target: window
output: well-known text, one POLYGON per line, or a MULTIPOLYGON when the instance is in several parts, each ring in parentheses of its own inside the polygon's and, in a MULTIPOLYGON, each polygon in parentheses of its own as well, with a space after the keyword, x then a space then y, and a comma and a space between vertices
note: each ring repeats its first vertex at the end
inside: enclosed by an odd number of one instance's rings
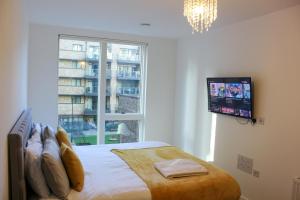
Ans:
POLYGON ((87 57, 90 59, 99 59, 99 47, 97 46, 92 46, 92 45, 88 47, 87 57))
POLYGON ((137 59, 132 60, 129 53, 132 49, 140 54, 142 53, 142 47, 138 45, 127 45, 115 43, 108 43, 109 48, 107 50, 107 59, 110 65, 106 65, 106 74, 111 75, 106 78, 106 90, 108 94, 105 103, 105 143, 136 142, 140 140, 140 131, 142 123, 144 117, 143 112, 143 99, 140 92, 143 90, 143 80, 139 77, 135 77, 132 72, 133 66, 137 72, 141 73, 143 63, 141 60, 137 59))
POLYGON ((145 58, 146 46, 142 44, 117 43, 99 39, 90 40, 84 38, 72 39, 62 35, 59 41, 59 84, 58 88, 59 92, 58 111, 59 125, 66 129, 73 144, 79 145, 83 145, 104 143, 109 144, 113 143, 136 142, 143 139, 144 115, 144 80, 145 58), (71 62, 72 68, 63 68, 63 63, 71 62), (73 47, 73 51, 64 51, 69 46, 73 47), (72 85, 68 87, 64 86, 67 83, 72 85))
POLYGON ((76 68, 81 69, 79 68, 84 68, 84 63, 82 62, 80 62, 72 60, 72 68, 76 68))
POLYGON ((72 50, 75 51, 83 51, 83 45, 79 44, 73 44, 72 47, 73 47, 72 50))
POLYGON ((94 90, 94 93, 88 92, 88 89, 94 85, 98 85, 98 76, 91 75, 88 72, 97 70, 99 64, 99 60, 95 59, 92 60, 88 58, 88 52, 83 51, 91 46, 98 46, 98 52, 100 47, 100 42, 96 42, 90 41, 65 38, 60 38, 59 43, 59 67, 58 80, 59 84, 58 89, 59 93, 58 112, 59 125, 66 129, 73 144, 79 145, 98 144, 98 90, 94 90), (62 64, 68 62, 73 68, 64 68, 62 64), (73 51, 65 51, 71 47, 73 51), (62 86, 61 83, 63 83, 70 86, 62 86))
POLYGON ((75 104, 79 104, 83 103, 83 101, 81 97, 72 97, 72 103, 75 104))
POLYGON ((81 85, 81 79, 72 79, 72 86, 80 87, 81 85))

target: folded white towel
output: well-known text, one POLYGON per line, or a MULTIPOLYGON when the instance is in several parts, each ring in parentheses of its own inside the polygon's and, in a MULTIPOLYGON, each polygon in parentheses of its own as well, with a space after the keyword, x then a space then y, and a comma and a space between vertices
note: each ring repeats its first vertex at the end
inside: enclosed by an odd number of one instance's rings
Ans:
POLYGON ((173 160, 168 160, 155 163, 154 166, 164 177, 169 178, 176 178, 190 176, 208 174, 208 170, 200 164, 192 160, 184 159, 175 159, 173 160))

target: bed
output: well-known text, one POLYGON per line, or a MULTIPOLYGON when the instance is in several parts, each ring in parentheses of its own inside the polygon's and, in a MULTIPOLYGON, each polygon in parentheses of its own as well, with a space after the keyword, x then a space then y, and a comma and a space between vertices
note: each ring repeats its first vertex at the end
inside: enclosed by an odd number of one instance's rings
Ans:
MULTIPOLYGON (((74 149, 78 155, 83 165, 85 174, 85 184, 82 192, 77 192, 72 189, 67 199, 74 200, 112 200, 152 200, 151 192, 145 182, 131 169, 127 163, 111 151, 113 149, 133 149, 156 148, 168 146, 168 144, 161 142, 139 142, 139 143, 84 146, 75 146, 74 149)), ((16 200, 36 199, 36 197, 30 189, 25 179, 24 168, 24 150, 27 141, 30 136, 32 119, 30 110, 26 110, 22 114, 12 129, 8 136, 9 154, 10 184, 10 195, 11 199, 16 200)), ((54 196, 47 199, 56 199, 54 196)))

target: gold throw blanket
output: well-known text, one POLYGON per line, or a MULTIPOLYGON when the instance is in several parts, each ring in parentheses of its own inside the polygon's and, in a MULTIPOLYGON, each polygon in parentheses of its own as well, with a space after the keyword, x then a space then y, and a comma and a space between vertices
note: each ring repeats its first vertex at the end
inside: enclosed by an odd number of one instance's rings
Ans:
POLYGON ((173 146, 165 146, 167 147, 150 148, 140 149, 120 150, 114 149, 113 152, 126 162, 133 171, 147 184, 152 196, 152 200, 239 200, 240 196, 240 188, 237 182, 232 177, 222 170, 217 168, 214 166, 191 155, 184 152, 173 146), (207 168, 209 173, 206 175, 194 176, 172 179, 168 179, 162 176, 154 167, 154 163, 166 160, 179 159, 177 158, 186 159, 190 159, 195 161, 207 168))

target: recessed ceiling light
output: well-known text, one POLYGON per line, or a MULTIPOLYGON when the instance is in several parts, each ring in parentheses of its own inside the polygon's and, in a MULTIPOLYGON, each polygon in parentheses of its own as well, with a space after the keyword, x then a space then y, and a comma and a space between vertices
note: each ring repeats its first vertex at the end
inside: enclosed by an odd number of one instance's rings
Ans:
POLYGON ((149 23, 141 23, 140 25, 144 27, 150 27, 152 25, 149 23))

